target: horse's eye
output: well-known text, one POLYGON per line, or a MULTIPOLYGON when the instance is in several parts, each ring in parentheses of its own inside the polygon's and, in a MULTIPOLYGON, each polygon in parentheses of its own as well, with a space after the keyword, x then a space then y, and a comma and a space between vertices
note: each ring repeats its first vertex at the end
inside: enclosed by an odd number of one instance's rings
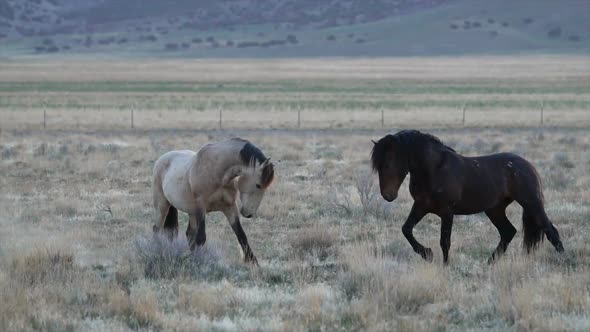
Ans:
POLYGON ((261 189, 261 185, 260 184, 256 184, 256 187, 259 189, 261 189))

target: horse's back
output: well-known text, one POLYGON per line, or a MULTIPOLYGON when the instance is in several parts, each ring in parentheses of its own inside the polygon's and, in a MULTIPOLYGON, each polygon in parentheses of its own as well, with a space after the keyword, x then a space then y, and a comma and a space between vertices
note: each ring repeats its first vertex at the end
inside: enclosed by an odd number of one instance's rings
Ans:
MULTIPOLYGON (((508 199, 518 200, 525 192, 528 197, 531 193, 540 192, 540 182, 538 174, 533 165, 528 161, 519 155, 512 153, 499 153, 474 157, 465 157, 464 161, 463 176, 463 205, 467 205, 471 207, 475 210, 483 210, 496 205, 508 199), (480 206, 474 202, 484 203, 490 206, 480 206)), ((473 212, 466 208, 465 214, 469 214, 473 212)))

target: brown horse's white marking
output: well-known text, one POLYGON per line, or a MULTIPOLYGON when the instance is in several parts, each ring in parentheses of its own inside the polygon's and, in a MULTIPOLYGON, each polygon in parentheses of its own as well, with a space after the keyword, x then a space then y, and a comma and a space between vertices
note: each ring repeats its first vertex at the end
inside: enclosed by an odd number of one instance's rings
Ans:
POLYGON ((177 210, 189 213, 189 223, 186 233, 191 249, 204 244, 206 240, 205 225, 205 216, 207 212, 220 211, 224 213, 237 237, 243 251, 245 261, 257 264, 257 261, 249 246, 247 238, 240 224, 239 213, 248 219, 255 214, 266 190, 274 178, 274 166, 256 146, 247 141, 238 138, 206 145, 197 152, 185 150, 167 152, 156 161, 153 174, 153 202, 159 218, 154 226, 154 232, 162 231, 168 233, 171 240, 178 234, 178 219, 177 210), (235 202, 239 191, 240 196, 241 210, 235 202))

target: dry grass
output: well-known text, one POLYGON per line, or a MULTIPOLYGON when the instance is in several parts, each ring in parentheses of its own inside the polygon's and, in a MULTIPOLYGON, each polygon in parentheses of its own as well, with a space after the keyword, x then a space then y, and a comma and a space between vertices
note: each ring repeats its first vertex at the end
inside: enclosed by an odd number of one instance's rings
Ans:
MULTIPOLYGON (((406 180, 395 203, 386 203, 379 197, 376 179, 369 169, 370 139, 380 138, 387 130, 326 130, 130 131, 121 126, 112 130, 30 131, 7 126, 3 120, 0 144, 0 331, 54 330, 267 330, 365 330, 378 331, 549 330, 586 331, 590 329, 590 224, 590 158, 587 128, 556 127, 536 128, 441 128, 428 130, 463 154, 474 155, 503 151, 519 152, 536 166, 543 180, 547 213, 560 231, 566 251, 560 256, 545 242, 536 253, 527 256, 521 247, 521 208, 509 206, 508 217, 519 231, 505 256, 491 267, 485 263, 500 239, 494 226, 482 215, 455 218, 449 267, 443 267, 439 244, 440 221, 429 215, 415 228, 415 236, 434 251, 434 263, 426 264, 414 253, 400 231, 412 203, 406 180), (238 135, 251 140, 274 159, 280 159, 276 179, 264 199, 257 218, 242 223, 261 268, 252 268, 241 261, 239 244, 222 214, 208 214, 208 244, 197 253, 189 253, 184 235, 188 217, 180 213, 180 236, 173 244, 152 235, 153 213, 150 190, 152 165, 158 156, 171 149, 197 149, 205 143, 238 135)), ((541 58, 549 66, 547 72, 534 71, 523 61, 504 59, 498 64, 486 57, 480 61, 503 72, 495 77, 489 71, 475 72, 474 60, 467 59, 462 75, 499 81, 510 67, 517 77, 555 83, 558 90, 560 73, 568 84, 585 77, 578 64, 567 63, 561 73, 554 58, 541 58)), ((458 76, 449 69, 442 72, 435 64, 403 74, 403 65, 422 63, 409 60, 334 62, 351 65, 342 75, 370 77, 383 69, 384 77, 415 76, 425 81, 458 76), (357 75, 358 66, 368 67, 357 75)), ((263 69, 251 77, 262 80, 280 65, 293 77, 313 76, 291 62, 247 65, 263 69)), ((91 79, 124 79, 132 70, 118 63, 91 79)), ((28 72, 34 64, 2 64, 14 80, 24 65, 28 74, 22 80, 40 78, 28 72)), ((340 76, 331 64, 322 70, 313 59, 303 63, 320 70, 317 75, 340 76)), ((50 79, 68 81, 73 75, 42 66, 50 79)), ((80 112, 101 128, 117 120, 80 112)), ((408 120, 431 123, 430 114, 407 112, 408 120)), ((177 65, 172 61, 169 66, 146 71, 144 79, 156 79, 156 75, 177 65)), ((183 113, 166 119, 171 125, 180 123, 183 113)), ((218 80, 236 76, 223 68, 218 80)), ((185 71, 174 78, 191 80, 185 71)), ((457 68, 449 58, 439 62, 457 68)))
POLYGON ((341 78, 360 79, 370 78, 389 79, 401 78, 408 79, 461 79, 468 77, 477 80, 501 77, 537 79, 573 77, 587 77, 587 73, 578 70, 588 66, 587 56, 560 56, 529 56, 525 57, 499 56, 451 57, 423 58, 419 57, 386 59, 312 59, 214 60, 135 60, 131 61, 117 60, 109 60, 69 59, 65 62, 61 60, 33 61, 2 62, 0 69, 3 73, 1 81, 25 81, 34 82, 51 80, 66 81, 114 81, 127 80, 131 77, 143 81, 227 81, 276 80, 278 72, 284 79, 317 79, 326 78, 337 79, 341 78), (541 72, 534 70, 540 67, 546 68, 541 72))
POLYGON ((224 129, 263 128, 354 128, 463 126, 462 108, 466 108, 465 126, 539 126, 542 108, 544 124, 581 127, 589 126, 590 82, 587 57, 573 56, 543 56, 436 58, 356 59, 231 60, 218 61, 208 60, 146 60, 130 63, 122 60, 96 61, 70 59, 66 62, 52 61, 37 63, 18 61, 0 64, 0 128, 37 129, 43 127, 45 110, 47 128, 75 130, 126 130, 130 128, 132 109, 134 127, 141 129, 209 129, 218 127, 220 110, 224 129))
MULTIPOLYGON (((209 215, 207 247, 190 255, 183 235, 172 243, 151 236, 153 214, 149 195, 151 164, 163 150, 194 146, 225 137, 226 133, 191 134, 159 133, 151 138, 140 132, 92 134, 49 132, 23 136, 18 132, 1 132, 3 148, 10 147, 13 152, 1 162, 3 187, 0 214, 3 229, 0 248, 2 269, 0 280, 4 302, 0 305, 2 330, 93 329, 213 329, 230 330, 244 328, 270 330, 308 329, 435 330, 445 327, 456 330, 488 328, 494 330, 547 328, 552 329, 585 330, 588 326, 590 249, 587 244, 590 155, 585 151, 590 142, 582 130, 486 129, 476 134, 469 129, 433 131, 462 153, 473 155, 498 150, 517 151, 535 163, 544 181, 548 213, 561 232, 567 252, 558 256, 546 242, 534 256, 523 255, 518 234, 505 257, 492 267, 484 264, 497 242, 496 230, 484 216, 456 217, 449 268, 443 268, 438 247, 439 221, 430 216, 417 226, 415 235, 435 252, 435 263, 426 264, 414 253, 399 230, 412 203, 405 182, 395 203, 384 204, 369 179, 367 160, 371 145, 369 138, 379 137, 383 133, 322 133, 309 140, 298 133, 261 131, 241 134, 262 146, 269 156, 289 155, 277 169, 278 178, 262 203, 259 217, 243 224, 262 266, 256 270, 242 264, 238 243, 222 215, 209 215), (338 190, 345 187, 352 213, 335 209, 332 198, 338 190), (388 215, 374 214, 373 203, 388 207, 388 215)), ((508 217, 520 228, 520 209, 510 207, 508 217)), ((181 235, 188 220, 181 214, 181 235)))

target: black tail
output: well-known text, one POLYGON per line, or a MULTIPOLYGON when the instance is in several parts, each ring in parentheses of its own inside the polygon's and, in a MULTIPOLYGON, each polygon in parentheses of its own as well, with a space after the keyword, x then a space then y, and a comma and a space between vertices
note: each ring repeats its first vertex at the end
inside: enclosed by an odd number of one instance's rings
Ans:
POLYGON ((523 229, 524 237, 523 244, 527 251, 529 253, 537 247, 539 243, 543 240, 543 234, 544 234, 542 229, 531 215, 524 209, 522 218, 523 222, 523 229))
POLYGON ((176 230, 178 227, 178 212, 176 208, 172 206, 170 206, 164 225, 164 228, 167 229, 176 230))

